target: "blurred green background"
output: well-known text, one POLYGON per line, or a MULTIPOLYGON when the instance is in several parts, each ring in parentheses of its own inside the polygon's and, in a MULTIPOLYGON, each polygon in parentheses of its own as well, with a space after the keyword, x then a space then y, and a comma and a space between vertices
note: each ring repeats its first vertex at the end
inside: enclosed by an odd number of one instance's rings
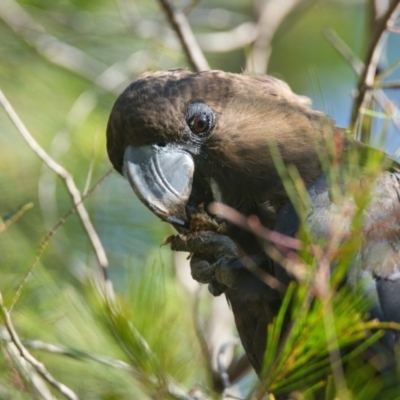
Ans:
MULTIPOLYGON (((82 192, 102 177, 111 167, 105 149, 105 131, 109 112, 118 94, 144 71, 188 66, 175 34, 170 28, 157 1, 49 0, 0 0, 0 87, 32 134, 44 149, 70 172, 82 192)), ((193 297, 175 278, 174 260, 169 248, 159 246, 171 232, 170 228, 156 219, 136 198, 125 180, 114 172, 84 201, 109 257, 111 278, 124 303, 121 312, 145 336, 158 356, 163 369, 188 388, 207 385, 207 373, 191 320, 193 297)), ((98 276, 98 269, 90 244, 77 216, 73 214, 57 232, 25 286, 11 316, 20 335, 31 340, 37 339, 136 363, 130 358, 123 324, 111 322, 93 290, 89 271, 98 276)), ((333 29, 362 60, 368 42, 367 1, 314 0, 301 2, 276 31, 268 73, 287 81, 295 92, 311 97, 315 108, 325 111, 342 126, 348 126, 357 76, 324 36, 325 29, 333 29)), ((27 145, 1 108, 0 111, 0 217, 6 220, 25 204, 32 202, 34 206, 0 235, 0 286, 7 306, 11 302, 43 238, 71 207, 71 199, 59 178, 43 164, 27 145)), ((131 373, 90 361, 83 361, 35 350, 34 355, 45 364, 52 373, 86 399, 145 398, 150 395, 147 384, 133 378, 131 373)), ((228 31, 244 23, 256 21, 261 0, 205 0, 197 2, 188 17, 195 34, 206 43, 213 33, 228 31)), ((0 398, 36 398, 32 386, 12 364, 3 340, 3 356, 0 360, 0 398)), ((251 48, 247 46, 230 51, 205 53, 212 68, 241 73, 251 48)), ((400 144, 398 135, 389 131, 385 149, 393 155, 400 144)), ((388 64, 399 58, 400 49, 390 37, 387 50, 388 64)), ((191 2, 182 0, 173 4, 183 10, 191 2)), ((206 298, 204 308, 204 319, 208 315, 206 298)))

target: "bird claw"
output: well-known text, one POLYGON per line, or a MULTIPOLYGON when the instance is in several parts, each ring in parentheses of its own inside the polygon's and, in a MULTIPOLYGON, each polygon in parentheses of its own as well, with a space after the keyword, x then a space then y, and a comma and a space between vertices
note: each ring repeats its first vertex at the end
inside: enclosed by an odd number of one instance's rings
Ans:
POLYGON ((197 282, 205 284, 210 283, 215 280, 215 276, 216 264, 211 264, 207 261, 200 257, 199 259, 196 254, 192 256, 190 264, 191 270, 191 274, 194 280, 198 281, 197 282))
POLYGON ((221 258, 214 264, 215 268, 215 278, 217 282, 223 284, 227 287, 232 288, 236 287, 238 282, 240 282, 244 277, 246 269, 241 262, 237 257, 230 256, 226 256, 221 258))
POLYGON ((175 251, 185 251, 191 253, 197 253, 202 254, 207 257, 211 257, 215 259, 219 259, 226 255, 237 256, 237 248, 235 242, 227 236, 211 231, 204 231, 186 235, 182 234, 179 234, 168 240, 171 244, 171 249, 175 251))
POLYGON ((242 277, 244 269, 238 258, 237 249, 236 244, 227 236, 210 231, 207 231, 199 233, 186 235, 179 234, 170 240, 172 250, 179 251, 186 251, 192 253, 190 265, 193 279, 201 283, 209 284, 208 288, 211 294, 215 296, 219 296, 225 291, 227 287, 233 288, 242 277))

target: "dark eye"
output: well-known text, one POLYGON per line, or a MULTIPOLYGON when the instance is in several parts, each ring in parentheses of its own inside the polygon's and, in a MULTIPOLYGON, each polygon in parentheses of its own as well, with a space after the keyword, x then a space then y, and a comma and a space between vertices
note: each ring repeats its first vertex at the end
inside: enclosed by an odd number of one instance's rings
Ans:
POLYGON ((205 137, 204 136, 210 132, 214 125, 215 116, 213 111, 207 105, 203 103, 197 102, 189 105, 186 111, 186 121, 191 131, 197 135, 205 137))
POLYGON ((196 116, 191 123, 191 128, 193 132, 198 133, 203 133, 207 130, 208 130, 210 123, 209 125, 209 120, 207 116, 205 114, 201 114, 201 115, 196 116))

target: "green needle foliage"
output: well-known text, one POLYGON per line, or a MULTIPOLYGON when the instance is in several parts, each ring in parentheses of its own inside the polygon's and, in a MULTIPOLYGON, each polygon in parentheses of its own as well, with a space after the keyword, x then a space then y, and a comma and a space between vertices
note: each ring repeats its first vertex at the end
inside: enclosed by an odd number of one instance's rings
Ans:
MULTIPOLYGON (((374 351, 380 347, 379 340, 390 325, 367 319, 372 302, 365 294, 365 283, 361 280, 355 284, 348 275, 350 269, 362 268, 360 250, 366 239, 365 214, 373 196, 377 179, 387 170, 396 165, 384 153, 359 144, 349 147, 340 157, 340 163, 334 159, 338 156, 333 145, 328 143, 329 155, 321 160, 329 187, 331 205, 329 210, 324 209, 322 217, 329 221, 330 228, 320 238, 318 227, 310 224, 313 206, 304 184, 297 171, 292 165, 284 165, 277 149, 272 146, 271 153, 291 201, 299 216, 301 228, 298 237, 304 246, 298 253, 298 267, 309 271, 307 280, 289 284, 278 316, 268 328, 267 345, 262 374, 262 381, 255 390, 255 398, 260 398, 266 393, 280 394, 301 393, 305 398, 344 399, 396 399, 400 389, 400 377, 396 369, 378 375, 376 366, 381 362, 374 351), (349 285, 342 285, 346 279, 349 285)), ((391 324, 394 329, 399 330, 400 324, 391 324)), ((377 238, 382 239, 377 225, 377 238)))

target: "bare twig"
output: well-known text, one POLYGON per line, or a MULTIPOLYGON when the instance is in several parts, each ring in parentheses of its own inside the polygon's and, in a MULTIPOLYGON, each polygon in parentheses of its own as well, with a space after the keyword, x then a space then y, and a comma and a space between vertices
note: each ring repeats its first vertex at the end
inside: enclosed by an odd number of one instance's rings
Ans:
POLYGON ((373 88, 388 89, 399 89, 400 87, 400 82, 377 82, 373 88))
POLYGON ((33 207, 33 203, 28 203, 23 206, 14 214, 8 219, 5 221, 1 219, 0 220, 0 233, 6 230, 11 224, 17 220, 28 210, 33 207))
POLYGON ((51 63, 57 65, 78 75, 94 83, 104 90, 119 94, 121 86, 126 86, 130 80, 129 76, 121 69, 119 63, 110 67, 79 49, 69 44, 63 42, 50 34, 46 33, 45 28, 36 21, 14 0, 2 0, 0 3, 0 18, 18 35, 30 46, 51 63))
POLYGON ((193 323, 195 331, 196 336, 198 340, 203 357, 206 362, 206 366, 211 378, 213 376, 213 372, 211 356, 207 343, 203 333, 202 323, 201 323, 199 315, 200 315, 199 309, 202 290, 203 286, 200 285, 195 295, 193 306, 193 323))
POLYGON ((364 71, 360 77, 358 85, 358 95, 353 104, 352 117, 352 128, 356 133, 361 123, 363 116, 360 110, 365 109, 371 100, 372 94, 369 88, 374 86, 374 81, 381 53, 383 49, 388 33, 387 29, 393 26, 400 11, 400 1, 397 0, 390 3, 390 5, 383 17, 377 23, 366 60, 364 71))
POLYGON ((330 28, 325 30, 324 33, 325 38, 327 39, 334 48, 352 68, 356 73, 357 75, 361 75, 364 68, 364 63, 356 56, 352 50, 338 35, 335 30, 330 28))
POLYGON ((54 64, 59 65, 89 79, 101 73, 107 66, 76 48, 60 41, 54 37, 46 33, 44 28, 36 21, 14 0, 2 0, 0 3, 0 17, 12 30, 23 38, 29 45, 33 47, 42 55, 54 64))
POLYGON ((222 345, 221 346, 219 350, 217 355, 217 359, 218 371, 222 381, 224 388, 224 390, 228 389, 231 385, 230 378, 227 370, 227 366, 225 360, 225 354, 228 348, 232 347, 231 346, 237 345, 241 342, 237 339, 235 339, 227 342, 222 345))
MULTIPOLYGON (((21 282, 15 294, 12 302, 8 310, 11 311, 20 296, 22 290, 39 261, 50 240, 56 233, 59 227, 63 225, 69 217, 71 215, 76 211, 76 205, 74 205, 56 224, 46 235, 38 248, 35 256, 32 263, 21 282)), ((82 198, 81 202, 85 200, 100 184, 103 180, 107 178, 114 170, 112 168, 94 184, 91 188, 82 198)))
POLYGON ((283 21, 302 0, 272 0, 270 1, 264 1, 264 5, 259 14, 259 18, 257 22, 257 27, 258 35, 252 46, 252 53, 246 63, 246 70, 256 73, 266 73, 268 64, 272 49, 272 40, 277 30, 283 21))
POLYGON ((18 349, 10 339, 8 342, 3 344, 3 355, 8 363, 13 375, 13 379, 14 385, 18 387, 19 390, 25 391, 26 389, 22 379, 29 381, 32 386, 42 400, 55 400, 55 398, 51 392, 46 382, 26 360, 21 355, 18 349))
MULTIPOLYGON (((227 374, 227 378, 219 373, 221 372, 219 364, 218 353, 217 356, 217 366, 218 371, 214 370, 213 366, 212 355, 203 331, 202 322, 200 318, 199 306, 200 304, 202 290, 204 286, 200 285, 197 291, 196 290, 193 306, 193 323, 196 336, 198 340, 203 357, 206 363, 207 371, 212 382, 212 387, 215 392, 222 393, 226 388, 224 380, 228 379, 228 381, 232 380, 234 381, 249 369, 249 363, 247 357, 236 360, 234 358, 228 367, 224 366, 224 370, 227 374)), ((232 339, 227 342, 232 343, 236 339, 232 339)))
POLYGON ((93 173, 94 166, 95 160, 95 153, 98 135, 98 129, 95 133, 95 134, 92 146, 92 155, 87 175, 85 186, 83 192, 83 196, 85 196, 88 191, 90 187, 92 177, 93 173))
POLYGON ((177 34, 190 64, 195 71, 200 71, 209 70, 210 67, 199 45, 196 40, 191 28, 185 15, 183 12, 174 9, 168 0, 159 0, 160 3, 171 25, 177 34))
POLYGON ((126 363, 120 360, 113 359, 109 357, 99 355, 81 351, 73 350, 65 347, 42 342, 43 341, 34 340, 32 341, 24 341, 23 344, 27 347, 37 350, 41 350, 55 354, 64 355, 72 358, 79 359, 85 359, 90 360, 109 366, 113 368, 127 371, 134 375, 136 371, 133 367, 126 363))
POLYGON ((400 27, 396 26, 391 26, 387 28, 389 31, 395 33, 400 34, 400 27))
MULTIPOLYGON (((397 82, 388 83, 382 82, 376 82, 374 86, 370 87, 366 87, 366 89, 371 90, 372 96, 376 102, 390 117, 396 127, 400 130, 400 117, 399 119, 400 112, 398 108, 390 101, 382 89, 397 88, 397 82)), ((356 73, 357 75, 361 75, 365 67, 364 63, 360 60, 357 57, 342 39, 337 34, 333 29, 325 30, 325 36, 326 38, 338 52, 349 64, 356 73)), ((360 114, 365 114, 365 108, 360 109, 360 114)), ((382 80, 385 70, 380 76, 382 80)), ((390 68, 395 68, 396 64, 390 68)))
POLYGON ((2 316, 8 332, 14 345, 16 346, 20 354, 35 370, 39 375, 68 399, 73 400, 78 400, 77 395, 69 388, 60 382, 57 381, 47 370, 44 365, 34 358, 25 347, 20 340, 20 339, 14 328, 9 314, 4 304, 3 299, 1 292, 0 293, 0 308, 2 316))
POLYGON ((184 13, 186 16, 190 14, 191 12, 197 5, 200 1, 201 0, 191 0, 191 3, 185 8, 184 13))
POLYGON ((104 281, 104 291, 107 298, 110 299, 114 298, 112 283, 108 275, 108 260, 106 254, 99 237, 82 202, 82 197, 75 183, 72 175, 63 167, 50 157, 36 141, 27 129, 14 110, 0 89, 0 102, 7 114, 29 146, 47 166, 63 179, 68 192, 71 196, 72 200, 82 224, 88 236, 96 256, 97 260, 102 272, 104 281))
MULTIPOLYGON (((64 356, 79 360, 90 360, 107 366, 116 369, 124 370, 128 372, 137 379, 140 380, 142 375, 133 367, 129 364, 121 360, 115 359, 109 357, 74 349, 66 348, 68 347, 43 342, 38 340, 26 340, 20 339, 24 346, 30 348, 64 356)), ((186 394, 185 390, 176 385, 171 379, 166 384, 168 393, 173 397, 180 400, 191 400, 190 396, 186 394)), ((0 330, 0 339, 7 342, 12 342, 11 336, 4 330, 0 330)), ((156 380, 153 376, 151 380, 153 384, 156 384, 156 380)))
MULTIPOLYGON (((254 215, 247 217, 243 215, 236 210, 222 203, 210 203, 209 210, 212 214, 219 215, 233 224, 252 233, 265 241, 263 244, 263 249, 268 256, 284 268, 292 275, 296 277, 298 281, 303 282, 308 279, 310 271, 304 264, 304 263, 294 250, 298 250, 304 247, 301 241, 271 230, 263 226, 257 216, 254 215)), ((276 290, 283 292, 285 291, 284 285, 272 275, 267 273, 257 265, 250 256, 241 257, 241 261, 245 267, 267 285, 276 290)), ((316 250, 311 246, 310 251, 312 252, 316 250)))
POLYGON ((202 50, 209 52, 216 52, 220 53, 225 52, 229 52, 243 47, 249 45, 255 41, 258 36, 258 30, 257 25, 251 22, 245 22, 228 31, 211 33, 200 34, 196 35, 199 44, 202 50))
POLYGON ((302 248, 303 244, 300 240, 292 238, 274 231, 262 226, 261 224, 258 225, 253 217, 248 218, 233 208, 221 203, 211 203, 209 207, 209 211, 214 214, 224 217, 230 222, 244 229, 249 230, 255 233, 259 236, 283 248, 298 250, 302 248))
MULTIPOLYGON (((256 38, 258 33, 256 24, 252 22, 245 22, 227 31, 222 32, 202 33, 196 34, 196 39, 202 51, 211 52, 227 52, 242 48, 253 43, 256 38)), ((132 3, 125 0, 118 0, 117 3, 121 18, 132 32, 140 37, 150 38, 160 42, 165 46, 175 51, 181 50, 181 43, 177 39, 176 44, 170 40, 170 32, 176 36, 174 29, 170 29, 169 26, 161 26, 157 21, 151 20, 144 20, 136 11, 132 3), (142 32, 146 32, 145 36, 142 32)), ((197 1, 193 1, 189 7, 195 7, 197 1)), ((186 8, 183 14, 188 15, 188 11, 186 8)), ((142 56, 141 59, 146 58, 142 56)))

